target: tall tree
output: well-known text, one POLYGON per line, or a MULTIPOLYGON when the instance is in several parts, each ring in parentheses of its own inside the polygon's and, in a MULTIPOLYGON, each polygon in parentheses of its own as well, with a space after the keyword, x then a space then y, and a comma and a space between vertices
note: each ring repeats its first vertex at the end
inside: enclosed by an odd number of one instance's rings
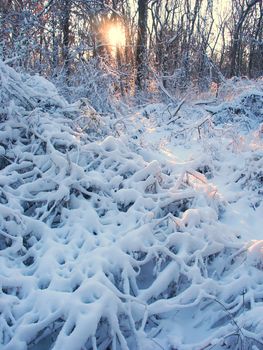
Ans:
POLYGON ((70 46, 69 48, 70 43, 69 39, 70 35, 70 19, 71 7, 72 5, 71 0, 62 0, 62 15, 61 22, 63 38, 63 44, 62 49, 63 59, 65 67, 65 70, 66 76, 69 76, 70 64, 70 46))
POLYGON ((144 87, 145 83, 146 71, 147 49, 147 29, 148 7, 148 0, 138 0, 138 32, 137 36, 136 59, 137 74, 136 79, 136 87, 141 91, 144 87))
POLYGON ((232 40, 231 57, 230 70, 230 76, 239 75, 240 75, 240 51, 242 50, 241 46, 242 42, 242 32, 245 21, 247 17, 255 5, 256 5, 262 1, 263 0, 239 1, 234 0, 236 1, 231 2, 238 12, 238 18, 234 27, 233 35, 232 40))

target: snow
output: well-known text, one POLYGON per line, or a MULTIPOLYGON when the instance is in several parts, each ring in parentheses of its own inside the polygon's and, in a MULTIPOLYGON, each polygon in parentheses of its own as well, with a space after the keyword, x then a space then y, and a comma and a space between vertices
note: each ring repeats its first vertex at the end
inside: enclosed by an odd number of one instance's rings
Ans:
POLYGON ((262 269, 263 265, 263 241, 261 240, 257 241, 252 241, 249 246, 248 249, 247 259, 248 263, 260 269, 262 269))
MULTIPOLYGON (((212 349, 263 349, 262 303, 263 299, 263 251, 262 230, 263 224, 262 151, 262 83, 234 90, 234 96, 226 101, 213 101, 213 115, 208 111, 207 102, 186 101, 180 107, 158 103, 131 110, 122 120, 100 117, 84 100, 69 105, 58 93, 53 84, 38 76, 21 75, 0 61, 1 84, 0 88, 1 118, 0 127, 0 311, 0 349, 20 350, 147 349, 170 349, 189 350, 212 349), (240 108, 238 118, 227 113, 240 108), (175 111, 180 119, 169 122, 175 111)), ((225 100, 229 86, 222 95, 225 100)))

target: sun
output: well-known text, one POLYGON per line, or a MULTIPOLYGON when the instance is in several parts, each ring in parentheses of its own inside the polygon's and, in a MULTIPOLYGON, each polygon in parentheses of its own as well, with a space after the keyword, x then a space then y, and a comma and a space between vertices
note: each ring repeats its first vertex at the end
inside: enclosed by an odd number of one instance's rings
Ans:
POLYGON ((106 36, 107 36, 107 40, 110 46, 111 46, 114 48, 120 48, 125 46, 126 39, 125 36, 125 32, 124 28, 121 24, 117 23, 115 24, 111 24, 108 26, 106 36))

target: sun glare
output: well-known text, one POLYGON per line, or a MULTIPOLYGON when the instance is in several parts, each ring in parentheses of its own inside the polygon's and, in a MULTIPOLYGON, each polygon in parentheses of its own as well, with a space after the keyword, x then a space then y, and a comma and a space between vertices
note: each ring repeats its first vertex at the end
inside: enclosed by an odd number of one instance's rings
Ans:
POLYGON ((125 46, 125 32, 123 26, 120 24, 111 24, 107 29, 107 40, 112 47, 115 48, 119 48, 125 46))

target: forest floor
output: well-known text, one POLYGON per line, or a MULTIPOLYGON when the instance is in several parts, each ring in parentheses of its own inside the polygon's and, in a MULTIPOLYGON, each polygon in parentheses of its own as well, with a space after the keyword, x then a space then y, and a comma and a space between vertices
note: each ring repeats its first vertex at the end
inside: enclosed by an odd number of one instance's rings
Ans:
POLYGON ((95 112, 85 99, 69 105, 58 93, 54 86, 41 77, 22 75, 0 62, 1 83, 0 88, 0 265, 1 296, 0 303, 0 348, 7 350, 72 350, 119 349, 144 350, 263 349, 263 273, 263 125, 263 86, 261 81, 229 82, 221 90, 218 99, 212 97, 186 98, 184 102, 152 103, 145 106, 126 106, 121 116, 106 115, 102 116, 95 112))

